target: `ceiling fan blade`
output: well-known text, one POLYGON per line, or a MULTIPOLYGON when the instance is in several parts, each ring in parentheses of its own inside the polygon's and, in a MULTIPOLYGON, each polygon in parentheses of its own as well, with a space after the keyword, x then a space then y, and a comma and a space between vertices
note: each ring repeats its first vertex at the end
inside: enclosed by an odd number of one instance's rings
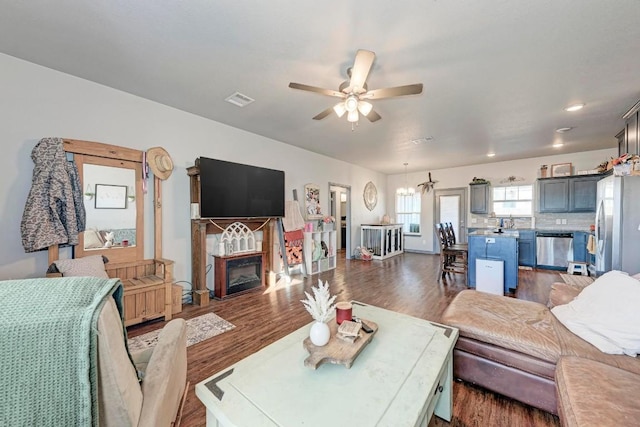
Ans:
POLYGON ((376 111, 372 110, 371 110, 367 116, 365 116, 370 122, 374 122, 380 120, 381 118, 381 117, 376 111))
POLYGON ((349 86, 345 93, 357 92, 361 92, 364 86, 372 66, 375 59, 375 53, 367 50, 358 50, 355 58, 354 65, 351 70, 351 76, 349 86))
POLYGON ((288 87, 295 89, 307 91, 319 93, 324 95, 342 98, 345 98, 346 96, 344 93, 333 90, 321 88, 313 86, 302 84, 291 82, 288 87))
POLYGON ((423 83, 415 84, 408 85, 389 88, 371 90, 359 96, 362 99, 378 99, 410 95, 418 94, 422 93, 423 87, 423 83))
POLYGON ((333 107, 330 107, 313 117, 313 120, 322 120, 333 112, 333 107))

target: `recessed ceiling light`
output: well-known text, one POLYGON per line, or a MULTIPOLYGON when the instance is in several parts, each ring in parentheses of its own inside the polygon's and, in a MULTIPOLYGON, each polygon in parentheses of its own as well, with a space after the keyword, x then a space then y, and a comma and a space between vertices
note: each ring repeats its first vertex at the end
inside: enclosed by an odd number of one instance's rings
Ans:
POLYGON ((573 129, 573 127, 563 127, 556 129, 557 134, 558 133, 564 133, 569 131, 573 129))
POLYGON ((555 143, 551 146, 554 148, 559 148, 563 146, 565 144, 561 143, 555 143))
POLYGON ((585 105, 584 103, 579 103, 581 104, 577 104, 571 105, 565 108, 565 111, 572 112, 574 112, 582 109, 585 105))
POLYGON ((488 152, 487 157, 495 157, 496 154, 494 153, 489 153, 488 152))
POLYGON ((249 104, 255 101, 255 100, 241 93, 237 92, 235 92, 235 93, 224 99, 226 101, 239 107, 244 107, 249 104))

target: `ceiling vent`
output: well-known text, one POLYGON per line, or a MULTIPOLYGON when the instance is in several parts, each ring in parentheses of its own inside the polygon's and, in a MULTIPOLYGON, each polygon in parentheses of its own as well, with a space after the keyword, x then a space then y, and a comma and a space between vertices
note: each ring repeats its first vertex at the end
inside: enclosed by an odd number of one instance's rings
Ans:
POLYGON ((224 100, 239 107, 244 107, 249 104, 255 101, 255 100, 245 95, 238 92, 236 92, 225 99, 224 100))

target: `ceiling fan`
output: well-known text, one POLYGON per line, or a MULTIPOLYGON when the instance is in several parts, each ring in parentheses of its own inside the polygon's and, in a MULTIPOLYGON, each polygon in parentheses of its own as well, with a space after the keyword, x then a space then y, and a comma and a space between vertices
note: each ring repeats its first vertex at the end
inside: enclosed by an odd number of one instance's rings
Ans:
POLYGON ((289 83, 290 88, 318 93, 329 96, 340 98, 342 100, 332 107, 330 107, 313 117, 314 120, 320 120, 328 116, 333 110, 339 118, 347 112, 347 120, 352 123, 358 122, 360 114, 364 115, 369 121, 374 122, 381 119, 380 115, 373 110, 373 105, 367 100, 395 97, 422 93, 423 83, 380 89, 368 90, 366 81, 375 59, 375 53, 367 50, 357 50, 353 67, 346 70, 350 80, 341 83, 337 91, 293 82, 289 83))

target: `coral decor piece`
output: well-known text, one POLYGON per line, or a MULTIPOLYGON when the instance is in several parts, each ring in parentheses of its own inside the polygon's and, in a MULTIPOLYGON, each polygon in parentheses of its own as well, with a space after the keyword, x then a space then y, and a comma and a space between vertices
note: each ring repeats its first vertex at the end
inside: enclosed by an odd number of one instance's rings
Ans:
POLYGON ((327 280, 323 285, 321 280, 318 280, 318 287, 312 287, 313 297, 305 290, 306 300, 301 300, 305 308, 315 321, 325 323, 332 317, 335 309, 335 305, 334 303, 336 296, 330 296, 329 287, 327 280))

